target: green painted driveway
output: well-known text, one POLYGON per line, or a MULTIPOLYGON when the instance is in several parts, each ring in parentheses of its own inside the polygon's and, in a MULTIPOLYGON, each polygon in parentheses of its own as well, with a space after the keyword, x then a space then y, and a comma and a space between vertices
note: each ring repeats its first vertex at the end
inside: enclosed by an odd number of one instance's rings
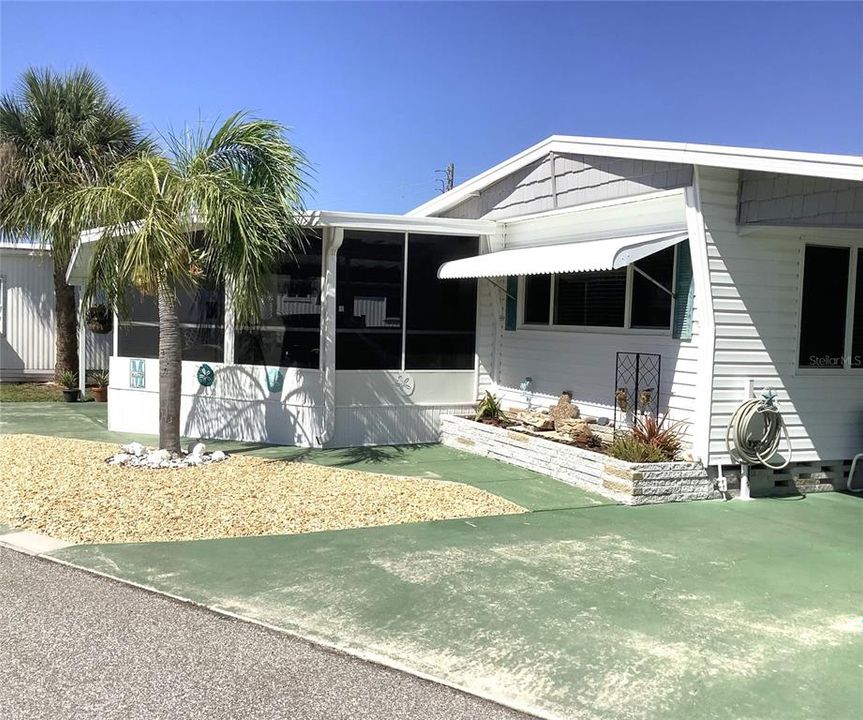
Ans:
MULTIPOLYGON (((76 546, 52 553, 57 559, 290 631, 332 646, 436 678, 478 694, 547 716, 593 720, 718 719, 842 720, 863 715, 863 637, 860 613, 863 594, 863 499, 835 493, 800 498, 619 507, 545 477, 438 446, 315 451, 234 443, 213 443, 228 450, 387 473, 438 477, 484 487, 534 510, 530 514, 297 535, 175 543, 76 546)), ((118 442, 128 438, 106 430, 104 406, 88 405, 0 406, 0 432, 27 432, 118 442)))
POLYGON ((802 499, 628 507, 606 506, 463 521, 450 521, 303 535, 163 544, 79 546, 54 553, 60 559, 294 632, 331 645, 436 677, 519 708, 559 717, 621 720, 643 718, 800 719, 859 717, 863 704, 859 680, 863 663, 860 599, 863 594, 863 500, 845 495, 827 494, 802 499))

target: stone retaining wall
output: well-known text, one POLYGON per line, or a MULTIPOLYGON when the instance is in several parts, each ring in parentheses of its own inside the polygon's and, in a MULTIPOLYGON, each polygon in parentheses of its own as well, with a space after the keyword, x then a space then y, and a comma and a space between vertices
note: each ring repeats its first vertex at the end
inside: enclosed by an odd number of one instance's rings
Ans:
POLYGON ((444 445, 548 475, 556 479, 631 505, 720 498, 721 495, 700 463, 684 462, 650 463, 627 463, 600 453, 480 423, 464 418, 451 415, 441 415, 441 441, 444 445))

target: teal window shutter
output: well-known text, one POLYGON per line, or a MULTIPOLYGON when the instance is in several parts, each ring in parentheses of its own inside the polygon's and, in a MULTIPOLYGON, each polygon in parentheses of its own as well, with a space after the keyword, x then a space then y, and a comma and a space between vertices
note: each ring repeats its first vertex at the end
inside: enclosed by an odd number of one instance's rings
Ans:
POLYGON ((518 280, 518 276, 508 276, 506 284, 505 328, 508 331, 515 331, 517 326, 517 306, 518 280))
POLYGON ((672 335, 676 339, 689 340, 692 336, 692 319, 694 296, 693 274, 688 240, 678 243, 676 276, 675 281, 675 299, 672 335))

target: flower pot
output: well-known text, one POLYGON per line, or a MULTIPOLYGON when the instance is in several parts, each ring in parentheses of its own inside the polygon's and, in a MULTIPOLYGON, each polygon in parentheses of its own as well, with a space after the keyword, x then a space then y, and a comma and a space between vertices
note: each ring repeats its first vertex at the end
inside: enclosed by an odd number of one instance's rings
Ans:
POLYGON ((96 403, 97 402, 107 402, 107 387, 91 387, 91 393, 96 403))
POLYGON ((88 330, 95 334, 109 334, 112 330, 112 322, 89 321, 86 325, 88 330))
POLYGON ((98 304, 87 309, 85 316, 85 323, 87 328, 92 332, 98 334, 105 334, 110 333, 113 327, 113 314, 109 308, 103 304, 98 304))
POLYGON ((80 390, 78 389, 63 389, 64 401, 67 402, 76 402, 79 398, 80 390))

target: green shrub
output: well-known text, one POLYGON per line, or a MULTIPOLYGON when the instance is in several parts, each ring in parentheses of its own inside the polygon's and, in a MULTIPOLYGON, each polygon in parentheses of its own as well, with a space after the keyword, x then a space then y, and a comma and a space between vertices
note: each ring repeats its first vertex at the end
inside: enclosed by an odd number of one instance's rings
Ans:
POLYGON ((672 461, 677 459, 682 447, 682 435, 686 424, 681 421, 669 423, 667 415, 657 418, 646 415, 637 419, 631 431, 632 437, 643 444, 648 445, 656 449, 661 453, 663 461, 672 461))
POLYGON ((97 387, 107 387, 109 383, 109 372, 105 369, 98 369, 90 371, 90 380, 93 385, 97 387))
POLYGON ((68 389, 76 389, 78 386, 78 373, 67 370, 61 373, 59 379, 62 386, 68 389))
POLYGON ((608 454, 615 458, 628 462, 641 463, 664 462, 670 460, 660 449, 632 435, 621 434, 616 437, 608 449, 608 454))
POLYGON ((478 403, 474 419, 477 421, 484 419, 491 420, 505 420, 505 414, 502 408, 501 402, 499 398, 486 391, 484 398, 478 403))

